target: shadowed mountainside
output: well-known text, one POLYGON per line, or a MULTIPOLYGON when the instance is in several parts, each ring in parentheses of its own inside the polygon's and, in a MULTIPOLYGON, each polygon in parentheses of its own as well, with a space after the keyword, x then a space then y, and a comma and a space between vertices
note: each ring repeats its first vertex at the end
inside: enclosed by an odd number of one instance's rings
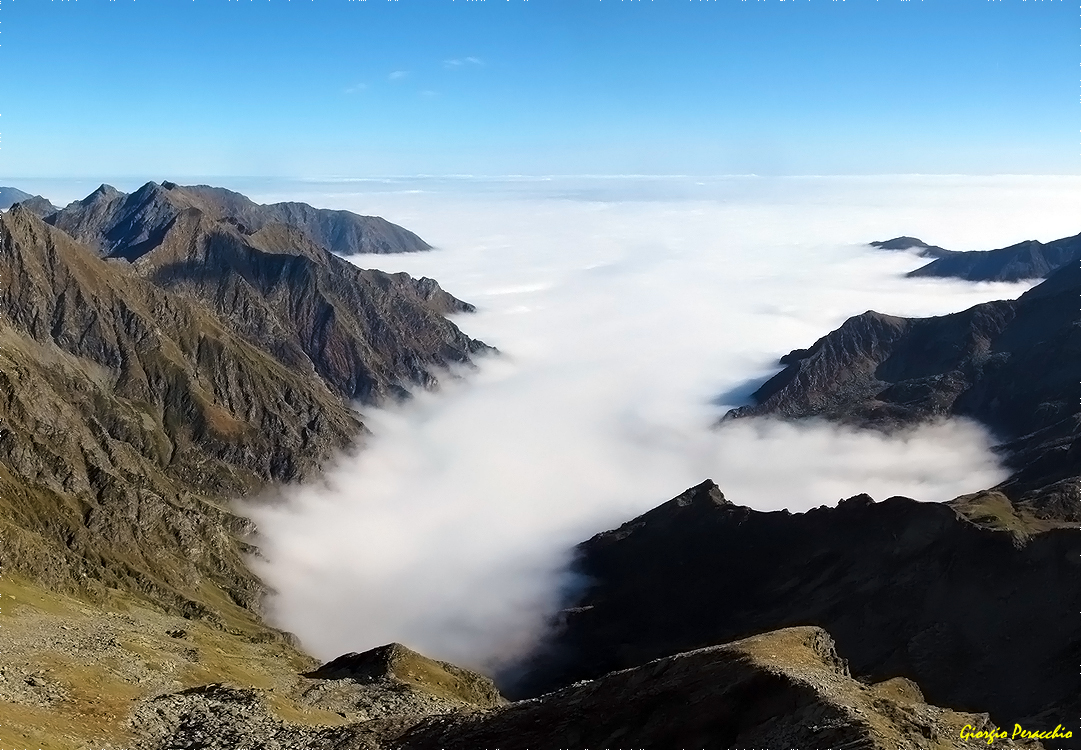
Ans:
POLYGON ((364 253, 393 253, 429 250, 430 246, 414 234, 381 218, 361 216, 350 212, 316 209, 303 203, 256 204, 239 193, 207 186, 182 187, 170 182, 149 182, 133 193, 126 194, 104 184, 81 201, 76 201, 48 216, 46 220, 97 251, 102 256, 134 260, 159 244, 172 222, 186 209, 197 209, 210 219, 229 222, 244 234, 254 233, 272 224, 285 224, 301 231, 320 247, 344 255, 364 253))
POLYGON ((835 421, 888 428, 942 416, 971 417, 989 426, 1004 442, 1001 448, 1014 475, 994 490, 1004 493, 1019 509, 1038 518, 1081 521, 1081 313, 1077 312, 1081 285, 1081 269, 1070 263, 1016 300, 985 303, 951 315, 920 319, 894 317, 870 311, 852 318, 807 349, 794 351, 780 360, 788 366, 754 393, 755 404, 733 410, 725 418, 768 415, 786 418, 823 417, 835 421))
POLYGON ((709 480, 615 530, 602 533, 579 546, 574 571, 588 582, 549 644, 533 658, 520 689, 535 694, 671 654, 790 626, 816 625, 830 632, 855 675, 875 681, 903 677, 915 680, 930 702, 958 710, 987 711, 998 724, 1051 727, 1076 722, 1081 684, 1075 665, 1081 657, 1081 625, 1075 615, 1081 604, 1081 529, 1054 529, 1023 541, 1011 533, 979 527, 944 505, 892 498, 877 504, 865 495, 801 514, 756 511, 729 503, 709 480))

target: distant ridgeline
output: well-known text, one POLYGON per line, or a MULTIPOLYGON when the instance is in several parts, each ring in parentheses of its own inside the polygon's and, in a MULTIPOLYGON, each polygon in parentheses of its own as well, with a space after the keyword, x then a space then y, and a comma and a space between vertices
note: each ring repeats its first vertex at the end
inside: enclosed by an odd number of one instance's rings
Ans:
POLYGON ((378 217, 362 216, 350 212, 314 208, 307 204, 290 202, 260 206, 237 192, 203 185, 184 187, 168 182, 158 184, 150 182, 130 195, 104 184, 86 198, 45 217, 46 221, 96 250, 102 256, 134 260, 158 243, 171 224, 184 212, 197 211, 207 219, 231 224, 242 234, 252 234, 273 224, 285 225, 301 231, 316 245, 341 255, 368 253, 399 253, 431 250, 430 246, 412 232, 378 217))
POLYGON ((0 571, 22 575, 52 588, 102 595, 110 589, 126 591, 187 615, 213 619, 226 610, 257 609, 263 588, 244 563, 250 523, 229 511, 228 500, 267 485, 310 477, 337 451, 355 443, 365 432, 350 404, 402 397, 412 387, 434 387, 439 371, 490 349, 465 335, 444 316, 474 309, 426 279, 357 268, 334 253, 403 252, 430 248, 415 235, 384 220, 293 203, 260 206, 225 189, 148 184, 129 196, 106 186, 59 211, 21 193, 5 193, 18 204, 0 216, 0 571))
POLYGON ((917 238, 901 237, 886 241, 871 242, 872 246, 888 250, 900 250, 917 249, 920 256, 934 258, 932 262, 909 273, 908 277, 947 277, 975 281, 1012 281, 1045 278, 1052 272, 1070 263, 1081 260, 1081 234, 1046 243, 1030 240, 996 250, 958 252, 927 244, 917 238))

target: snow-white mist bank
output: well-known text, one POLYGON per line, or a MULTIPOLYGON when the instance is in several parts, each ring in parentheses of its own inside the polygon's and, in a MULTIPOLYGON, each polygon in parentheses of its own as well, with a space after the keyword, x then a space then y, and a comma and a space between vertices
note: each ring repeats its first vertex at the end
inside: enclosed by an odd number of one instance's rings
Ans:
POLYGON ((1074 233, 1081 178, 734 178, 710 181, 628 180, 347 182, 286 186, 257 200, 293 199, 384 216, 417 232, 439 249, 428 254, 354 259, 361 265, 434 277, 450 292, 477 305, 478 313, 455 319, 466 332, 502 350, 460 379, 446 377, 443 389, 392 408, 362 410, 373 436, 359 455, 343 457, 322 483, 293 489, 277 503, 248 505, 262 532, 260 572, 276 591, 272 616, 322 658, 398 640, 432 656, 491 670, 519 654, 538 638, 566 583, 564 568, 573 544, 640 514, 708 477, 716 480, 731 501, 761 509, 802 510, 865 491, 879 499, 898 494, 936 502, 992 485, 1006 476, 988 449, 993 441, 979 426, 954 419, 889 436, 816 422, 737 421, 714 427, 726 409, 744 402, 756 383, 776 371, 778 356, 809 344, 851 316, 869 309, 900 315, 944 314, 992 299, 1014 297, 1031 284, 982 284, 903 278, 903 273, 927 262, 909 254, 873 250, 862 243, 906 233, 954 249, 989 249, 1033 236, 1044 241, 1074 233))

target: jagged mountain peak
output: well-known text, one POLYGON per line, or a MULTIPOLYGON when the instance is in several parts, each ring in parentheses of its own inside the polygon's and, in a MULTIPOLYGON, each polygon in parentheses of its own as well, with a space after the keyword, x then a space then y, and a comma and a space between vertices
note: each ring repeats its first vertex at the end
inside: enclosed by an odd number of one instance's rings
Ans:
POLYGON ((102 200, 110 200, 115 198, 124 196, 125 193, 106 183, 102 183, 101 185, 80 201, 75 202, 86 204, 102 200))
POLYGON ((1045 521, 1072 522, 1081 519, 1081 485, 1076 458, 1081 447, 1081 369, 1081 329, 1078 325, 1077 299, 1081 289, 1081 268, 1070 262, 1017 299, 984 303, 958 313, 930 318, 904 318, 868 313, 851 318, 808 348, 781 358, 786 367, 753 394, 754 404, 730 411, 726 418, 769 415, 796 418, 816 416, 843 422, 889 429, 947 415, 973 418, 990 427, 1003 443, 998 447, 1013 475, 999 487, 1021 512, 1045 521))

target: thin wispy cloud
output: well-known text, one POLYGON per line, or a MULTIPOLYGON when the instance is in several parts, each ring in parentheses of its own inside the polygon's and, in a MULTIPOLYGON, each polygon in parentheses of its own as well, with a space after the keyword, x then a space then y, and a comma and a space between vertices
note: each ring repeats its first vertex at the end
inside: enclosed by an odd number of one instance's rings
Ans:
POLYGON ((391 72, 388 76, 388 80, 393 81, 391 82, 403 80, 409 76, 409 71, 403 71, 399 70, 391 72))
POLYGON ((449 69, 458 69, 471 66, 479 66, 483 65, 482 60, 476 57, 469 57, 448 59, 443 61, 443 67, 449 69))
POLYGON ((428 98, 433 98, 439 96, 438 92, 431 90, 422 90, 418 93, 423 97, 428 98))
POLYGON ((365 91, 369 86, 365 83, 356 83, 344 89, 344 94, 354 94, 359 93, 365 91))
POLYGON ((353 193, 333 206, 382 215, 415 230, 442 250, 406 256, 363 256, 360 264, 437 278, 448 291, 477 305, 478 313, 457 319, 463 330, 499 348, 503 355, 482 360, 477 371, 399 406, 362 412, 372 435, 360 455, 343 457, 321 483, 289 489, 283 503, 248 506, 262 533, 260 573, 279 595, 270 601, 276 624, 298 634, 312 653, 328 658, 397 640, 438 658, 492 670, 529 647, 543 631, 546 616, 561 605, 565 565, 575 544, 641 513, 709 477, 735 502, 762 509, 802 510, 866 491, 880 500, 895 494, 940 501, 992 485, 1004 477, 985 430, 970 422, 949 419, 890 436, 814 421, 739 420, 714 426, 726 407, 715 400, 777 370, 777 356, 808 345, 850 316, 872 309, 899 315, 932 315, 963 309, 981 301, 1015 296, 1029 286, 903 278, 925 259, 871 249, 862 243, 908 233, 952 249, 990 248, 1034 236, 1044 241, 1076 232, 1081 180, 890 177, 714 180, 713 194, 695 194, 694 180, 631 179, 473 182, 466 196, 420 180, 415 191, 353 193))

